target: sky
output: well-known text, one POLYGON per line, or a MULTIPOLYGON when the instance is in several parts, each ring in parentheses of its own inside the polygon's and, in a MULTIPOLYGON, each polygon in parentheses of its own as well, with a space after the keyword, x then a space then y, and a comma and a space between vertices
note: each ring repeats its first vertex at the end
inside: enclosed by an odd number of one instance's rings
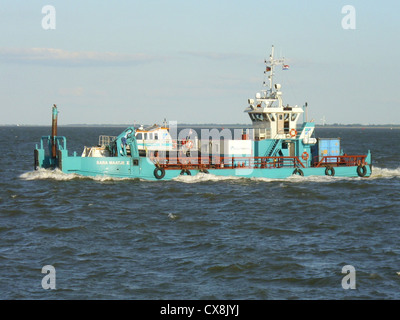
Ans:
POLYGON ((51 106, 57 104, 59 112, 58 124, 160 124, 165 120, 188 124, 218 123, 225 124, 250 124, 248 114, 243 112, 249 99, 262 89, 264 62, 274 44, 276 57, 284 57, 291 68, 286 71, 277 69, 275 80, 282 84, 283 103, 301 106, 308 102, 308 117, 318 123, 325 119, 327 124, 400 124, 400 91, 398 87, 400 66, 399 18, 400 0, 344 0, 282 0, 278 1, 260 0, 166 0, 71 1, 1 0, 0 5, 0 124, 51 125, 51 106), (341 11, 348 5, 352 5, 353 11, 341 11), (55 11, 46 10, 49 4, 55 11))

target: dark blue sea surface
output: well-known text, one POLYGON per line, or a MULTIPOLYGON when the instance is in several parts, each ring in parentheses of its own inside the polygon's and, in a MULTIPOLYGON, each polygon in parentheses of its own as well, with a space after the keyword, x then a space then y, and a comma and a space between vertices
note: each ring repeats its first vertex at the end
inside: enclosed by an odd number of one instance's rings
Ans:
MULTIPOLYGON (((285 299, 400 299, 400 130, 368 128, 316 128, 316 137, 341 137, 341 146, 347 154, 364 154, 371 149, 374 170, 370 178, 308 177, 295 176, 284 180, 237 178, 223 178, 210 175, 184 176, 172 181, 143 181, 136 179, 86 178, 48 170, 33 171, 33 148, 42 135, 50 134, 50 127, 0 127, 0 299, 285 299), (43 289, 42 280, 47 274, 40 272, 46 264, 55 267, 55 289, 43 289), (342 267, 352 265, 355 271, 355 289, 344 289, 342 267)), ((59 134, 67 136, 70 151, 82 152, 84 145, 95 145, 100 134, 118 135, 124 128, 60 127, 59 134)))

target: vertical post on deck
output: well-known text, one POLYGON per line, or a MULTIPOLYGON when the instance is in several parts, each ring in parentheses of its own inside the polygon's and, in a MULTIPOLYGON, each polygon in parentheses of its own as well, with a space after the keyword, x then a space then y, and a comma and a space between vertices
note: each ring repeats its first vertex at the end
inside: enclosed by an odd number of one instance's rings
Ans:
POLYGON ((56 145, 57 127, 57 114, 58 116, 57 106, 54 104, 52 108, 52 132, 51 136, 52 146, 52 157, 55 158, 56 158, 57 154, 56 145))

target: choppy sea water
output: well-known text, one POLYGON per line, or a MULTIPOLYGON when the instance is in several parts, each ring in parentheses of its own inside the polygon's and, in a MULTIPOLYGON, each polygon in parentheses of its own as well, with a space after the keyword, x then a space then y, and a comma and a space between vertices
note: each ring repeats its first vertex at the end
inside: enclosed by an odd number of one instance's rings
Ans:
MULTIPOLYGON (((40 137, 50 133, 50 127, 0 127, 0 299, 253 299, 400 299, 400 293, 400 217, 400 130, 361 128, 317 128, 317 137, 340 137, 343 149, 349 154, 364 154, 370 148, 373 159, 373 175, 369 178, 305 177, 296 176, 283 180, 236 178, 223 178, 210 175, 184 176, 172 181, 143 181, 136 179, 86 178, 48 170, 33 171, 33 150, 40 137), (56 289, 44 289, 42 267, 48 265, 54 266, 56 289), (344 289, 342 267, 352 265, 355 271, 355 289, 344 289)), ((69 149, 80 153, 85 145, 95 145, 99 134, 117 135, 124 128, 82 128, 60 127, 59 134, 67 136, 69 149)))

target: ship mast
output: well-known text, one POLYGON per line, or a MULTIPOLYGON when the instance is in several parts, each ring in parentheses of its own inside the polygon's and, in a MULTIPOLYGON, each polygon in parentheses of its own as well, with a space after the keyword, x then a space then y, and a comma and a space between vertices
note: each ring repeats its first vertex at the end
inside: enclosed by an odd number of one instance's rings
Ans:
POLYGON ((264 74, 263 89, 256 93, 255 99, 248 99, 248 106, 244 111, 248 113, 253 125, 255 140, 272 139, 295 139, 297 135, 297 130, 296 132, 298 118, 301 113, 305 113, 303 109, 297 106, 283 105, 281 87, 281 83, 274 83, 275 66, 281 65, 283 70, 289 69, 284 58, 275 59, 274 54, 274 45, 268 60, 264 59, 266 67, 264 74))
POLYGON ((264 79, 263 86, 265 87, 270 87, 266 90, 263 90, 263 92, 268 93, 267 97, 271 96, 273 92, 273 77, 275 73, 274 72, 274 67, 277 65, 284 65, 284 58, 276 59, 274 59, 274 45, 272 45, 271 53, 268 62, 265 58, 264 62, 266 66, 266 71, 265 69, 264 74, 268 74, 268 80, 269 86, 268 85, 264 79))

